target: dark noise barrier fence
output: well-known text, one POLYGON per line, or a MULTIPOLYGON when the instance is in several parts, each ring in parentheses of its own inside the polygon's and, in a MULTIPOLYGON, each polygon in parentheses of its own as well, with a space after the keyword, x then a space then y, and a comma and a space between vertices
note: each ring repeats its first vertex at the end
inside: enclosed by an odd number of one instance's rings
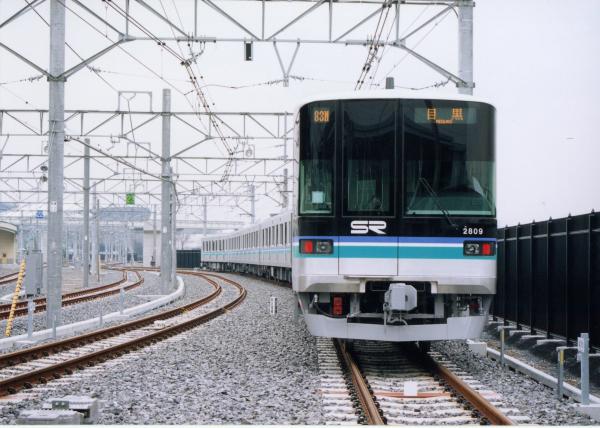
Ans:
POLYGON ((492 307, 492 315, 516 323, 518 328, 531 329, 532 334, 545 334, 549 337, 565 338, 572 343, 581 332, 589 332, 591 346, 600 346, 600 213, 592 213, 508 227, 498 229, 498 273, 497 292, 492 307))
POLYGON ((176 250, 176 262, 177 268, 195 268, 200 266, 201 260, 201 250, 176 250))

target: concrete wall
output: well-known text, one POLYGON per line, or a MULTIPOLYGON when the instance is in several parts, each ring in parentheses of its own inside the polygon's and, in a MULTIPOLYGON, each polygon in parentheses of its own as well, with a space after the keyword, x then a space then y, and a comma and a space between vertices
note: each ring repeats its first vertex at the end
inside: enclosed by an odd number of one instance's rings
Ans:
POLYGON ((17 247, 16 238, 16 226, 6 223, 0 221, 0 264, 11 264, 16 263, 16 251, 17 247))
MULTIPOLYGON (((153 252, 153 232, 152 228, 146 229, 148 228, 144 227, 143 240, 143 266, 150 266, 153 252)), ((161 239, 161 235, 157 229, 156 238, 156 266, 159 266, 160 259, 161 239)))

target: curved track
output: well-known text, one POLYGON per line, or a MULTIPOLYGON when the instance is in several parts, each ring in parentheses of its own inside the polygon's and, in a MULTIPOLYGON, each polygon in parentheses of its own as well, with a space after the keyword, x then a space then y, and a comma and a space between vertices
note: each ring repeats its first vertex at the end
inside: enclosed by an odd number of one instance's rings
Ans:
POLYGON ((37 383, 45 383, 49 380, 73 373, 77 369, 81 369, 148 345, 177 334, 213 319, 236 307, 245 299, 246 291, 242 286, 233 281, 215 274, 205 274, 189 272, 179 272, 183 274, 201 277, 213 286, 214 291, 205 297, 183 306, 122 324, 62 340, 7 354, 0 355, 0 396, 12 394, 23 388, 28 388, 37 383), (237 297, 216 309, 203 313, 196 310, 219 296, 223 290, 218 281, 234 286, 238 291, 237 297))
MULTIPOLYGON (((123 275, 120 280, 104 285, 96 287, 84 289, 68 293, 62 295, 62 306, 67 306, 80 303, 102 298, 117 294, 120 292, 121 285, 127 281, 127 272, 123 270, 123 275)), ((18 317, 27 315, 28 311, 28 302, 22 300, 17 303, 14 316, 18 317)), ((35 313, 46 311, 46 298, 38 298, 34 299, 35 307, 35 313)), ((9 318, 11 304, 0 304, 0 320, 9 318)), ((122 288, 126 291, 130 290, 139 286, 143 283, 143 278, 136 272, 132 272, 137 276, 137 281, 122 288)))
POLYGON ((3 285, 8 284, 16 280, 17 279, 18 271, 16 272, 14 272, 0 276, 0 285, 3 285))

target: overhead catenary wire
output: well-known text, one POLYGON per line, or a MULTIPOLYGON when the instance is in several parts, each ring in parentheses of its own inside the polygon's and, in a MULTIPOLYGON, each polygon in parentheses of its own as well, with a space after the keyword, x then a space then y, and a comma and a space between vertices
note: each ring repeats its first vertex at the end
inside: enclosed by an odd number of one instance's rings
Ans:
MULTIPOLYGON (((449 9, 445 14, 438 19, 435 23, 412 47, 413 50, 417 48, 435 29, 438 25, 444 21, 453 9, 449 9)), ((379 82, 380 85, 400 64, 411 54, 408 51, 398 62, 394 64, 391 68, 379 82)))
POLYGON ((371 68, 373 62, 377 54, 380 44, 381 37, 393 0, 386 1, 381 5, 381 10, 375 30, 367 53, 367 57, 363 66, 359 77, 356 81, 355 90, 360 90, 371 68))
POLYGON ((201 89, 198 83, 198 79, 188 60, 183 57, 148 29, 136 19, 129 15, 123 8, 109 1, 109 6, 124 18, 128 20, 132 24, 160 46, 164 48, 166 52, 175 57, 185 69, 190 79, 190 82, 194 88, 198 102, 208 115, 209 120, 222 143, 231 156, 234 151, 228 142, 221 130, 220 123, 224 122, 214 114, 204 93, 201 89))
POLYGON ((102 155, 114 160, 119 163, 139 172, 161 181, 167 182, 173 185, 175 195, 178 201, 177 189, 173 180, 167 179, 158 174, 153 173, 137 166, 137 165, 131 163, 119 156, 113 155, 102 149, 75 137, 70 137, 70 139, 76 141, 81 144, 88 147, 93 150, 102 155))
MULTIPOLYGON (((180 64, 185 66, 188 73, 193 78, 194 90, 201 101, 208 105, 209 101, 206 93, 202 92, 202 87, 198 87, 196 76, 194 73, 193 66, 197 64, 196 57, 192 50, 190 42, 188 39, 187 44, 191 57, 180 64)), ((221 181, 225 181, 229 178, 232 167, 232 162, 231 158, 237 150, 239 146, 239 140, 235 145, 235 147, 230 147, 224 136, 217 127, 217 132, 228 153, 230 159, 226 163, 224 172, 221 178, 221 181)), ((162 0, 159 0, 165 18, 170 19, 166 9, 162 0)), ((185 30, 177 9, 176 5, 173 3, 182 28, 185 30)), ((176 44, 180 53, 181 57, 186 57, 185 56, 179 43, 176 44)), ((174 38, 176 38, 176 35, 172 26, 169 27, 174 38)), ((201 73, 197 69, 199 77, 203 80, 201 73)), ((209 114, 209 120, 213 119, 209 114)), ((212 122, 214 127, 216 123, 212 122)), ((210 110, 206 111, 210 113, 210 110)))

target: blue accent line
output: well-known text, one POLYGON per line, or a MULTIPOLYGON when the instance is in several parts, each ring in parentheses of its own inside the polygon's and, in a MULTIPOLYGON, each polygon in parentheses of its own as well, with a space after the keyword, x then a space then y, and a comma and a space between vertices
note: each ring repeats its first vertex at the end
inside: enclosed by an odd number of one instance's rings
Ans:
POLYGON ((336 242, 366 242, 379 243, 383 242, 416 243, 452 243, 461 244, 467 241, 479 241, 496 242, 497 238, 487 237, 471 237, 467 236, 461 237, 414 237, 392 236, 299 236, 294 238, 294 243, 298 243, 300 239, 330 239, 336 242))

